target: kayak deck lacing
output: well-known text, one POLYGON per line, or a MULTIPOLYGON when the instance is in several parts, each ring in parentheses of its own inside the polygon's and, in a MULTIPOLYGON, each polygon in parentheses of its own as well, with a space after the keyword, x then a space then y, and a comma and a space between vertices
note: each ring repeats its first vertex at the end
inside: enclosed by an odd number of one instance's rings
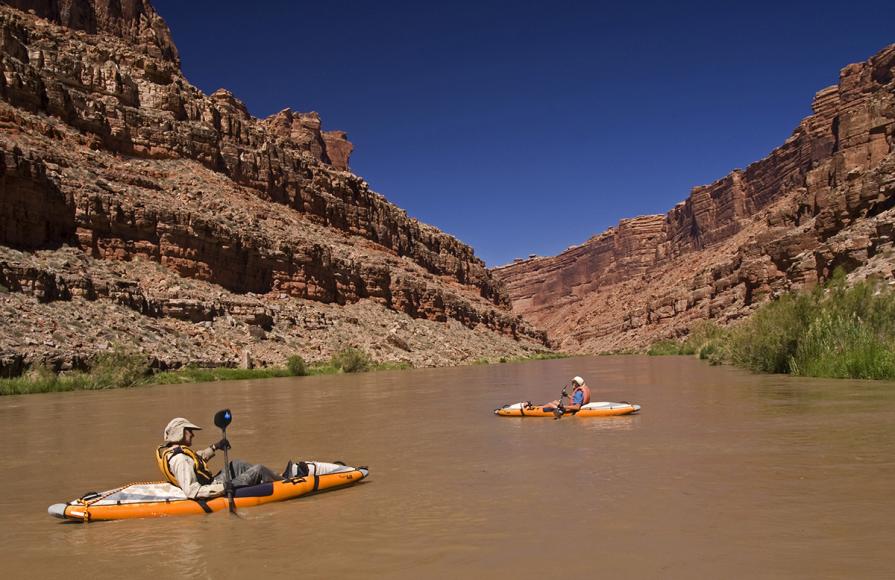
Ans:
POLYGON ((131 482, 110 490, 108 490, 102 493, 92 497, 88 501, 84 497, 74 500, 74 504, 87 506, 91 505, 111 495, 129 487, 139 485, 150 485, 168 483, 161 481, 138 481, 134 482, 131 482))
POLYGON ((111 495, 116 493, 133 485, 151 485, 159 483, 168 483, 164 481, 132 481, 121 486, 103 492, 90 497, 90 499, 84 499, 88 496, 80 497, 72 502, 72 505, 80 506, 84 508, 84 524, 90 522, 90 507, 97 502, 105 499, 111 495))
POLYGON ((154 481, 139 481, 135 482, 131 482, 118 487, 90 497, 90 499, 85 499, 87 496, 74 500, 71 504, 73 505, 82 506, 84 514, 83 519, 84 522, 89 522, 90 518, 89 507, 95 503, 129 487, 137 485, 147 485, 164 483, 168 482, 154 481))

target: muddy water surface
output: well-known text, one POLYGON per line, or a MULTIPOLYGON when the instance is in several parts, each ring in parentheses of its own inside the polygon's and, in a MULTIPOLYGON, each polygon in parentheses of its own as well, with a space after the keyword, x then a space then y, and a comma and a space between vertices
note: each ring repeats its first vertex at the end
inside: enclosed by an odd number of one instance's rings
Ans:
POLYGON ((0 398, 0 535, 4 577, 130 578, 267 576, 408 578, 505 577, 524 579, 562 573, 567 577, 644 578, 884 578, 895 570, 895 383, 810 380, 758 375, 709 366, 690 358, 603 357, 446 369, 160 387, 0 398), (170 417, 183 415, 205 427, 196 441, 204 445, 220 438, 210 422, 214 411, 232 407, 232 456, 281 468, 289 457, 334 460, 371 466, 370 480, 352 488, 242 511, 240 519, 226 514, 88 524, 65 524, 46 515, 47 505, 131 481, 159 479, 152 454, 170 417), (596 400, 631 400, 644 405, 641 415, 606 419, 517 419, 493 417, 491 410, 503 403, 554 398, 563 382, 576 373, 586 377, 596 400))

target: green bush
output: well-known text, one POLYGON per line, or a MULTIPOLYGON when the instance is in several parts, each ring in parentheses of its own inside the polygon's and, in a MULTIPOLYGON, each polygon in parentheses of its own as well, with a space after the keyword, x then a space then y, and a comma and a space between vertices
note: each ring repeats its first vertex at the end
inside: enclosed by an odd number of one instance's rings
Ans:
POLYGON ((838 378, 882 379, 895 377, 895 356, 892 349, 895 344, 858 316, 854 310, 850 313, 830 310, 821 312, 817 318, 813 321, 806 334, 799 343, 791 362, 791 372, 796 375, 838 378))
POLYGON ((658 356, 677 355, 681 354, 681 344, 676 341, 667 339, 654 342, 647 351, 647 354, 651 356, 658 356))
POLYGON ((308 366, 305 360, 299 355, 292 355, 287 360, 287 369, 292 376, 307 376, 309 372, 308 366))
POLYGON ((404 361, 397 361, 395 362, 385 362, 375 365, 375 370, 403 370, 412 369, 414 365, 410 362, 404 361))
POLYGON ((895 294, 885 286, 865 281, 848 288, 844 275, 838 271, 825 289, 817 289, 812 292, 786 296, 763 306, 749 319, 733 330, 727 345, 729 359, 735 364, 761 372, 790 373, 805 376, 840 378, 895 379, 895 294))
POLYGON ((722 364, 729 359, 728 335, 725 334, 718 338, 712 339, 705 343, 700 349, 698 355, 701 360, 706 360, 713 365, 718 365, 722 364))
POLYGON ((719 352, 719 343, 713 341, 705 344, 701 347, 698 353, 700 360, 708 360, 719 352))
POLYGON ((70 371, 57 374, 51 369, 43 365, 32 367, 22 377, 0 380, 0 391, 2 395, 116 388, 121 387, 129 387, 144 382, 149 373, 149 367, 145 358, 140 355, 129 353, 119 348, 111 352, 99 355, 89 373, 70 371))
POLYGON ((694 324, 689 333, 684 343, 682 354, 700 354, 702 350, 707 344, 723 340, 726 336, 726 330, 717 325, 714 321, 708 320, 704 320, 694 324))
POLYGON ((152 384, 173 384, 252 379, 261 379, 292 376, 287 368, 265 367, 249 369, 221 367, 207 368, 200 368, 189 365, 176 370, 161 372, 149 377, 145 382, 152 384))
POLYGON ((144 356, 139 354, 130 352, 120 348, 115 348, 114 350, 97 356, 90 371, 90 376, 95 388, 100 389, 133 386, 143 381, 150 371, 148 362, 144 356))
POLYGON ((760 307, 751 317, 728 331, 709 321, 696 324, 682 343, 671 340, 658 341, 649 348, 648 355, 695 354, 713 364, 728 362, 759 372, 786 373, 807 376, 838 378, 895 379, 895 292, 884 283, 867 281, 848 286, 844 272, 838 269, 825 287, 817 287, 813 291, 785 295, 760 307))
POLYGON ((698 355, 703 359, 709 358, 710 353, 722 350, 720 346, 727 336, 727 331, 712 321, 699 321, 692 327, 686 339, 682 342, 670 339, 659 340, 653 343, 648 350, 647 354, 653 356, 678 355, 698 355), (705 354, 701 351, 709 347, 705 354))
POLYGON ((43 382, 50 383, 57 382, 60 376, 46 365, 41 364, 32 367, 24 373, 23 378, 33 382, 43 382))
POLYGON ((362 372, 370 370, 396 370, 412 368, 412 364, 408 362, 383 363, 374 365, 368 355, 356 348, 347 348, 335 355, 329 362, 310 366, 298 354, 288 358, 286 367, 268 367, 249 369, 221 367, 201 368, 193 364, 174 370, 150 374, 146 361, 142 356, 128 353, 120 349, 98 356, 90 373, 71 371, 58 374, 45 366, 33 367, 22 376, 14 378, 0 378, 0 395, 7 395, 92 389, 101 389, 132 386, 138 384, 176 384, 227 380, 260 379, 291 376, 333 374, 341 372, 362 372))
POLYGON ((818 305, 819 293, 815 292, 810 294, 795 294, 785 295, 776 301, 768 303, 755 312, 749 320, 732 330, 730 342, 732 363, 757 371, 773 373, 790 373, 792 358, 796 351, 800 337, 804 336, 814 316, 818 305))
POLYGON ((6 379, 0 379, 0 394, 5 395, 46 392, 52 392, 65 389, 60 388, 60 378, 54 371, 45 366, 42 365, 30 368, 23 376, 6 379))
POLYGON ((335 367, 346 373, 355 373, 364 372, 370 369, 372 362, 369 356, 361 350, 353 347, 347 347, 333 356, 331 364, 335 367))
POLYGON ((697 354, 697 349, 694 343, 686 340, 678 345, 678 351, 674 354, 691 356, 697 354))

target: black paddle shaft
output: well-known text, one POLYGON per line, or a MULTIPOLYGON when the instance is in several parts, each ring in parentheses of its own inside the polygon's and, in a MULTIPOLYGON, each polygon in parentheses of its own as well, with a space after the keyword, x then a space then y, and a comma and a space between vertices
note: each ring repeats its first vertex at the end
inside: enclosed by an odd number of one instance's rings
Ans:
MULTIPOLYGON (((230 473, 230 464, 228 456, 228 447, 226 444, 223 449, 224 453, 224 485, 226 494, 228 498, 229 512, 235 514, 236 510, 234 498, 234 493, 230 473)), ((216 413, 214 420, 216 426, 221 427, 223 439, 227 440, 226 433, 226 428, 232 420, 232 415, 229 409, 225 409, 216 413)))
POLYGON ((565 408, 563 404, 563 398, 569 397, 568 396, 565 385, 562 390, 561 395, 558 401, 557 407, 553 410, 554 418, 559 420, 565 413, 565 408))

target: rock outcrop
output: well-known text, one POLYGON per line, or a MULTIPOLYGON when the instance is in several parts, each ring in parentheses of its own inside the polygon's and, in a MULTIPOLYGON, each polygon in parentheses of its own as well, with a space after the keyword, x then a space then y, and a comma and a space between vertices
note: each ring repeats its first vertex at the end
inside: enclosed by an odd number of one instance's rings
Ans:
POLYGON ((51 21, 72 30, 81 31, 92 35, 101 34, 117 36, 127 41, 132 47, 154 58, 166 60, 179 64, 179 57, 167 25, 147 0, 4 0, 3 4, 11 6, 51 21))
POLYGON ((551 340, 566 351, 599 352, 643 347, 656 339, 685 335, 696 320, 712 319, 725 324, 749 314, 760 303, 788 291, 813 285, 827 278, 838 265, 846 269, 852 278, 871 276, 891 280, 895 277, 895 250, 892 237, 895 226, 895 45, 888 47, 864 63, 848 65, 841 71, 839 83, 816 94, 812 115, 803 120, 786 142, 766 157, 707 186, 695 187, 688 198, 664 215, 634 218, 554 257, 535 257, 492 270, 497 278, 507 283, 515 311, 546 330, 551 340))
MULTIPOLYGON (((72 309, 97 310, 89 302, 113 303, 122 320, 174 319, 195 325, 229 317, 271 333, 277 325, 292 325, 290 315, 279 316, 267 306, 269 296, 335 315, 329 305, 352 308, 352 319, 369 319, 371 333, 384 310, 394 319, 457 325, 457 345, 463 332, 487 334, 492 342, 466 336, 476 347, 452 362, 497 353, 513 354, 543 347, 543 336, 509 311, 508 294, 466 244, 408 216, 347 169, 352 146, 343 131, 324 131, 318 114, 285 110, 261 121, 251 116, 244 103, 223 88, 207 96, 183 78, 168 28, 147 0, 63 0, 45 1, 5 0, 0 3, 0 281, 0 297, 29 313, 31 302, 58 310, 61 319, 72 309), (123 264, 158 263, 166 273, 204 284, 186 307, 175 290, 160 301, 145 289, 157 286, 161 271, 134 267, 148 279, 105 265, 110 260, 123 264), (365 309, 376 316, 356 316, 365 309)), ((1 323, 21 327, 18 341, 5 334, 0 345, 7 359, 65 359, 69 342, 29 336, 34 322, 6 311, 1 323)), ((451 357, 395 348, 379 356, 424 364, 447 364, 451 357)), ((263 363, 282 362, 283 352, 256 346, 260 333, 246 331, 246 344, 256 349, 252 358, 263 363)), ((168 350, 163 366, 176 366, 193 360, 188 351, 168 350)), ((341 346, 322 333, 318 342, 328 343, 321 356, 341 346)), ((167 335, 157 332, 160 341, 143 349, 153 355, 167 335)), ((88 357, 97 346, 88 342, 76 347, 88 357)), ((218 364, 235 361, 228 353, 218 364)))

